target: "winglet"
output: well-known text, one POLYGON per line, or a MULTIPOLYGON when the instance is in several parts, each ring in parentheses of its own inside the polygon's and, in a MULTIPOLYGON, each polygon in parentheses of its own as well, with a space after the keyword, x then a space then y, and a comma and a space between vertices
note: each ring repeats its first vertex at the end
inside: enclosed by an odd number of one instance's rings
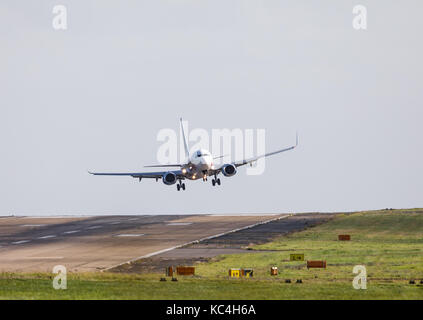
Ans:
POLYGON ((182 116, 180 119, 180 124, 182 132, 184 144, 185 154, 188 159, 189 157, 189 151, 187 142, 184 130, 182 120, 182 116))
POLYGON ((297 147, 299 143, 299 141, 298 130, 296 133, 296 145, 295 146, 297 147))

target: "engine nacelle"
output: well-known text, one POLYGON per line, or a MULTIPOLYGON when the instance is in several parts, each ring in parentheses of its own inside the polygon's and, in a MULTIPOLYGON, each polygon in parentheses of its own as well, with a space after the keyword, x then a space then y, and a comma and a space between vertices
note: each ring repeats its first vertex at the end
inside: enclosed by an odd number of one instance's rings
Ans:
POLYGON ((176 175, 172 172, 168 172, 164 174, 162 178, 163 183, 167 185, 171 185, 176 183, 177 179, 176 175))
POLYGON ((238 172, 237 171, 236 167, 232 164, 227 164, 223 166, 221 170, 223 175, 227 177, 229 177, 234 175, 238 172))

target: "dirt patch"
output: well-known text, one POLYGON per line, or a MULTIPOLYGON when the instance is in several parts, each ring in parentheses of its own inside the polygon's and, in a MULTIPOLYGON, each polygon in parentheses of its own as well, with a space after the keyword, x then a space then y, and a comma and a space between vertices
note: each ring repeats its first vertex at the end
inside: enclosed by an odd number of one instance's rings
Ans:
POLYGON ((177 259, 151 258, 147 258, 139 260, 126 264, 116 267, 108 271, 114 272, 129 273, 157 273, 161 272, 165 273, 166 268, 169 266, 192 266, 202 262, 206 262, 210 260, 210 258, 201 258, 191 258, 177 259))

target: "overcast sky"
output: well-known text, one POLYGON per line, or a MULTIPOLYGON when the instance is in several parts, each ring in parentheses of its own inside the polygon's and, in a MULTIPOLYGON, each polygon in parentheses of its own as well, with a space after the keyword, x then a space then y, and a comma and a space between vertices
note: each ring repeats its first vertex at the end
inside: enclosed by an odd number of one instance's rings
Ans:
POLYGON ((145 1, 27 1, 4 0, 0 4, 0 143, 0 215, 196 213, 265 213, 315 211, 344 211, 361 209, 423 207, 423 171, 423 86, 422 1, 298 1, 157 0, 145 1), (189 129, 200 128, 266 128, 266 149, 270 151, 295 143, 295 130, 300 132, 300 146, 296 150, 267 158, 265 174, 247 177, 244 167, 232 178, 221 177, 222 186, 212 187, 211 182, 188 181, 186 192, 177 192, 175 187, 151 180, 138 181, 129 177, 97 177, 88 175, 87 170, 114 171, 141 171, 143 165, 157 162, 156 153, 161 143, 155 138, 161 128, 177 128, 180 115, 189 121, 189 129), (52 9, 57 3, 67 6, 68 30, 54 30, 52 9), (353 7, 358 4, 367 6, 367 30, 356 30, 352 27, 353 7))

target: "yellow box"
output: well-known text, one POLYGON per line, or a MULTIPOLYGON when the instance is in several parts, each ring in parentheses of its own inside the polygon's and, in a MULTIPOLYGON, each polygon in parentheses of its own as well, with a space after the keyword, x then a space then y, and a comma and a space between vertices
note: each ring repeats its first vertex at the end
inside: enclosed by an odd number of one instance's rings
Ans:
POLYGON ((229 270, 229 276, 235 278, 239 278, 241 274, 241 270, 240 269, 236 269, 232 268, 230 269, 229 270))
POLYGON ((304 261, 304 254, 290 254, 290 261, 304 261))

